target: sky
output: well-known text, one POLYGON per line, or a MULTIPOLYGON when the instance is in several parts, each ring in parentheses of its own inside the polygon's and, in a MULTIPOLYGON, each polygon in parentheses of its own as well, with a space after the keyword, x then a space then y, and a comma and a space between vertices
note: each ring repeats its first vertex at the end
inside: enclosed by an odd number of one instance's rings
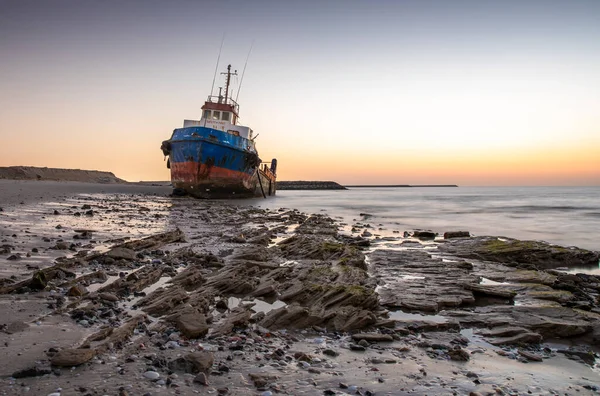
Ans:
MULTIPOLYGON (((278 180, 333 180, 343 184, 451 184, 481 186, 494 185, 600 185, 600 0, 527 0, 501 1, 479 0, 276 1, 108 0, 0 0, 0 166, 22 165, 107 170, 129 181, 170 179, 160 146, 185 119, 199 119, 203 103, 210 91, 223 35, 219 72, 229 63, 239 72, 234 87, 237 96, 243 68, 252 47, 239 94, 241 124, 258 132, 257 145, 262 160, 278 159, 278 180)), ((217 78, 216 87, 225 85, 217 78)))

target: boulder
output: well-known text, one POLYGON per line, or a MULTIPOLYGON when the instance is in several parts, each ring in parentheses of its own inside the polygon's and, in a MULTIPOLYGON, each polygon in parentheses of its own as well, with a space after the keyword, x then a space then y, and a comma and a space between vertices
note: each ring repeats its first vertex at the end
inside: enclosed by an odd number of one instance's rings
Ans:
POLYGON ((206 319, 204 315, 200 313, 193 313, 185 313, 178 316, 173 320, 180 332, 186 337, 190 339, 200 338, 204 336, 208 333, 209 327, 207 324, 206 319))

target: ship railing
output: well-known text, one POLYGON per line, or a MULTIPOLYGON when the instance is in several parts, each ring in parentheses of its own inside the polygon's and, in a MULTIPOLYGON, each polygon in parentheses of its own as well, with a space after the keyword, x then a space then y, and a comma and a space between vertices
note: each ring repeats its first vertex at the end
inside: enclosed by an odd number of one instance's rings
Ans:
POLYGON ((231 98, 227 98, 227 99, 222 96, 209 95, 207 101, 207 102, 216 103, 227 104, 233 106, 236 112, 239 112, 239 105, 236 101, 231 98))
POLYGON ((263 162, 262 165, 263 165, 262 170, 265 175, 269 178, 271 179, 275 179, 276 177, 276 175, 275 175, 267 164, 269 164, 263 162))

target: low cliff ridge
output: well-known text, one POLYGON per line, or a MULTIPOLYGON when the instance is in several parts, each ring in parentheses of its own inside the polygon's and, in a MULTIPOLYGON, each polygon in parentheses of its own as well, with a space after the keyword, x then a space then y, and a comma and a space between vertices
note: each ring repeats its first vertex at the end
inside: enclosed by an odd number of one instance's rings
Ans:
POLYGON ((126 181, 117 177, 111 172, 91 170, 69 169, 24 166, 10 166, 8 167, 0 167, 0 179, 23 180, 42 180, 65 181, 72 181, 92 183, 126 183, 126 181))

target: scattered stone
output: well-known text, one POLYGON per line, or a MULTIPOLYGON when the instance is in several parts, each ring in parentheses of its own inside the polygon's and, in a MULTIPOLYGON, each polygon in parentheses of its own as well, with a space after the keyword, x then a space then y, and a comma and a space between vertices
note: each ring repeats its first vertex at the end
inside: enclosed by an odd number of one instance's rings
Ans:
POLYGON ((101 300, 103 300, 111 302, 116 302, 119 300, 117 296, 111 293, 105 292, 101 293, 99 293, 98 296, 101 300))
POLYGON ((461 238, 471 237, 470 236, 470 232, 468 231, 449 231, 444 233, 444 239, 461 238))
POLYGON ((519 355, 523 356, 524 357, 528 360, 531 361, 535 361, 539 362, 543 361, 542 355, 541 357, 540 355, 521 349, 518 350, 519 355))
POLYGON ((1 326, 0 325, 0 330, 6 333, 7 334, 12 334, 20 332, 28 328, 30 326, 29 325, 21 321, 15 321, 1 326))
POLYGON ((352 335, 353 340, 356 341, 365 340, 369 342, 390 342, 394 341, 392 336, 388 334, 372 333, 358 333, 352 335))
POLYGON ((133 250, 128 248, 122 247, 115 247, 106 253, 106 256, 115 259, 136 260, 136 252, 133 250))
POLYGON ((322 351, 322 353, 329 356, 334 357, 338 356, 339 354, 338 352, 332 349, 326 349, 322 351))
POLYGON ((453 349, 448 351, 448 355, 450 356, 451 360, 460 361, 469 361, 470 359, 470 354, 465 350, 458 346, 453 349))
POLYGON ((92 359, 96 354, 95 350, 91 349, 62 349, 52 357, 51 362, 52 366, 66 367, 77 366, 82 364, 92 359))
POLYGON ((437 233, 430 231, 424 231, 418 230, 413 232, 412 236, 415 238, 422 240, 434 240, 437 235, 437 233))
POLYGON ((206 374, 203 372, 197 374, 193 381, 194 383, 198 383, 202 385, 206 386, 208 385, 208 381, 207 374, 206 374))
POLYGON ((204 336, 208 333, 209 327, 207 323, 204 315, 199 313, 188 313, 177 316, 174 320, 175 324, 181 333, 186 337, 190 339, 194 339, 199 338, 204 336))
POLYGON ((273 374, 263 373, 249 373, 248 375, 253 382, 256 388, 262 388, 266 387, 269 383, 271 383, 279 378, 279 377, 273 374))
POLYGON ((160 378, 160 374, 158 372, 154 371, 147 371, 142 375, 146 378, 150 380, 157 380, 160 378))
POLYGON ((190 353, 184 356, 171 361, 168 364, 169 369, 173 371, 181 371, 186 373, 195 374, 202 372, 208 376, 209 375, 214 361, 214 357, 212 352, 204 351, 190 353))
POLYGON ((53 248, 53 249, 58 250, 65 250, 69 249, 69 245, 65 242, 57 242, 53 248))
POLYGON ((42 271, 38 271, 33 274, 33 275, 32 279, 29 284, 29 288, 36 290, 44 290, 47 285, 47 281, 45 273, 42 271))
POLYGON ((41 367, 37 365, 36 366, 20 370, 13 373, 12 377, 17 379, 31 377, 41 376, 52 373, 51 367, 41 367))
POLYGON ((79 297, 84 295, 88 293, 87 289, 82 285, 78 284, 73 286, 72 286, 67 293, 68 296, 75 297, 79 297))

